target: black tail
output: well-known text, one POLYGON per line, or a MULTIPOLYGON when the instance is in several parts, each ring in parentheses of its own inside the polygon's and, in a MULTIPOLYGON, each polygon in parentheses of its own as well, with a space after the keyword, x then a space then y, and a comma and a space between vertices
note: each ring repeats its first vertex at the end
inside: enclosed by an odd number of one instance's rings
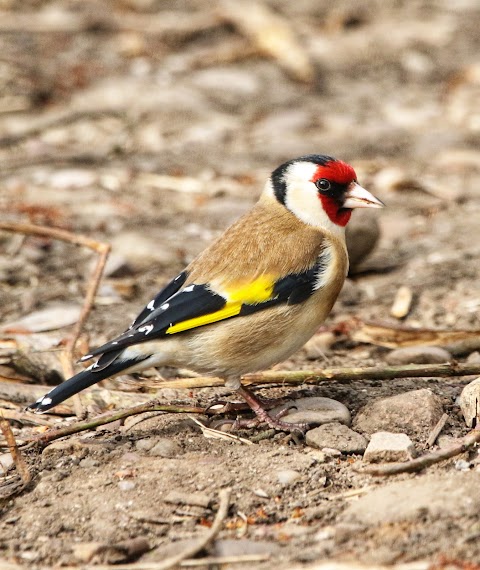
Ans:
POLYGON ((138 363, 145 358, 123 360, 120 357, 104 368, 99 368, 95 364, 77 374, 56 387, 33 403, 29 405, 27 409, 35 411, 37 413, 43 413, 72 396, 100 381, 109 377, 114 376, 138 363))

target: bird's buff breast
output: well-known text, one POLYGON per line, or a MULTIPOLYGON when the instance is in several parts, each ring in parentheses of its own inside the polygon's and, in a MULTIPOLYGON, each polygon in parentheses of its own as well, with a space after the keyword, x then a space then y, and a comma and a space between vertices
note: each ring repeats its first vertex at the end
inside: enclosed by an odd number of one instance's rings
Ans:
POLYGON ((315 293, 304 305, 274 307, 248 316, 235 318, 204 328, 189 336, 187 343, 192 368, 202 373, 218 375, 222 377, 237 376, 247 373, 265 369, 287 358, 303 346, 327 317, 339 292, 321 290, 315 293))

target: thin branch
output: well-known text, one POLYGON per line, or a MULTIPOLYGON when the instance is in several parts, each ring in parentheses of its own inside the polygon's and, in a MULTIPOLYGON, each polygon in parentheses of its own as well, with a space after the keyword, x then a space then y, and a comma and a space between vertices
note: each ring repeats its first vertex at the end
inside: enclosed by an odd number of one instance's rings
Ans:
POLYGON ((422 470, 432 465, 456 456, 472 448, 475 444, 480 443, 480 429, 475 429, 470 432, 456 444, 450 447, 433 452, 406 462, 365 466, 360 467, 355 469, 359 472, 377 476, 396 475, 394 474, 417 472, 422 470))
MULTIPOLYGON (((66 344, 62 364, 65 376, 70 378, 74 373, 73 364, 75 347, 85 322, 93 306, 95 297, 111 247, 110 244, 99 242, 83 235, 77 234, 58 228, 39 226, 27 223, 7 222, 0 222, 0 229, 28 235, 34 235, 52 238, 89 248, 98 254, 98 259, 95 267, 89 279, 85 298, 79 318, 66 344)), ((82 408, 80 400, 77 396, 75 402, 75 408, 78 416, 82 415, 82 408)))
POLYGON ((19 449, 15 440, 15 438, 8 421, 0 413, 0 428, 8 445, 10 453, 12 457, 18 472, 25 487, 31 480, 31 475, 19 449))
MULTIPOLYGON (((480 374, 480 364, 451 362, 442 364, 384 366, 361 368, 341 368, 280 371, 282 370, 268 371, 249 374, 242 377, 242 385, 290 384, 294 385, 305 384, 318 384, 326 380, 335 381, 376 380, 384 380, 400 378, 427 377, 451 377, 475 375, 480 374)), ((198 388, 223 386, 225 381, 220 378, 200 377, 185 378, 156 383, 154 388, 198 388)))
POLYGON ((427 441, 427 447, 432 447, 435 443, 437 439, 444 427, 449 418, 448 414, 444 413, 433 429, 427 441))
MULTIPOLYGON (((192 558, 211 544, 221 530, 224 521, 227 516, 230 503, 231 489, 227 488, 219 490, 219 507, 212 526, 204 536, 182 552, 165 560, 157 562, 142 562, 131 564, 115 565, 115 570, 169 570, 179 565, 185 560, 192 558)), ((88 566, 85 570, 111 570, 113 566, 88 566)))
POLYGON ((42 434, 31 437, 25 443, 29 444, 33 443, 45 445, 57 439, 80 432, 96 428, 103 425, 135 415, 147 412, 156 411, 168 413, 196 413, 200 414, 204 413, 204 408, 191 406, 171 405, 167 405, 159 404, 155 399, 147 403, 126 409, 104 414, 88 420, 79 422, 57 429, 52 429, 47 431, 42 434))

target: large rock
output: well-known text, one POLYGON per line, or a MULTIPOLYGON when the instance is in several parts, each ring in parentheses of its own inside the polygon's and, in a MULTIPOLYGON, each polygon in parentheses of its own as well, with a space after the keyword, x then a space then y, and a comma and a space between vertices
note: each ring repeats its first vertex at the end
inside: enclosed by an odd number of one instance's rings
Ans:
POLYGON ((357 211, 348 224, 346 230, 346 241, 349 257, 351 270, 353 270, 365 260, 372 251, 379 240, 380 234, 380 227, 377 216, 371 212, 365 211, 357 211))
POLYGON ((376 432, 383 431, 398 433, 403 433, 420 440, 426 440, 431 430, 443 414, 442 400, 427 388, 403 393, 395 396, 380 399, 367 404, 356 417, 353 423, 354 429, 363 433, 372 434, 376 432))
POLYGON ((361 497, 347 508, 342 515, 342 519, 351 522, 358 522, 366 526, 412 521, 424 520, 428 516, 434 519, 451 517, 457 519, 463 516, 473 517, 480 510, 480 472, 457 472, 441 476, 435 475, 427 475, 389 484, 381 488, 376 489, 361 497))
POLYGON ((462 391, 459 400, 459 404, 467 426, 470 427, 475 427, 479 425, 480 421, 480 377, 465 386, 462 391))

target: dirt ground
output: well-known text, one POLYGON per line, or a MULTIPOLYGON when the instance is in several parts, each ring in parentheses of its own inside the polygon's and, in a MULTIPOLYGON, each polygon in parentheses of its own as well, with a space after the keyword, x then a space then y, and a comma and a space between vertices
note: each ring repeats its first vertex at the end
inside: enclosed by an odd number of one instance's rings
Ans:
MULTIPOLYGON (((295 35, 276 58, 258 40, 277 29, 251 32, 231 3, 166 0, 79 1, 75 0, 0 0, 0 218, 56 226, 112 244, 111 260, 80 344, 84 351, 121 331, 156 292, 230 223, 254 203, 269 172, 285 160, 307 153, 326 153, 351 162, 361 183, 388 204, 377 216, 381 232, 376 249, 352 275, 326 326, 354 318, 400 324, 389 313, 400 285, 413 292, 413 304, 402 324, 435 329, 480 329, 480 129, 479 4, 474 0, 338 1, 265 1, 295 35)), ((215 516, 219 489, 232 488, 229 513, 208 556, 259 555, 255 562, 222 565, 226 568, 301 568, 329 560, 376 565, 423 561, 435 568, 480 568, 479 458, 476 450, 421 472, 380 479, 356 471, 361 455, 331 455, 279 434, 250 445, 206 437, 187 415, 157 415, 71 436, 43 451, 31 447, 24 455, 35 479, 25 492, 0 503, 0 563, 36 568, 84 565, 89 558, 86 543, 117 544, 144 537, 150 548, 140 562, 161 561, 207 532, 215 516), (395 517, 384 513, 385 500, 374 493, 395 491, 400 488, 395 517), (281 483, 278 472, 294 469, 297 478, 281 483), (424 506, 404 512, 426 497, 430 488, 437 490, 424 506), (453 502, 450 488, 465 490, 465 496, 453 502)), ((0 324, 13 323, 31 313, 62 306, 46 318, 81 306, 93 253, 60 241, 4 232, 0 233, 0 324)), ((442 434, 456 438, 468 432, 456 401, 468 378, 359 381, 261 390, 262 395, 327 396, 346 404, 354 418, 372 400, 426 387, 439 396, 450 419, 442 434)), ((342 338, 313 363, 303 350, 277 369, 383 365, 389 349, 342 338)), ((230 395, 223 388, 164 389, 158 394, 163 401, 202 406, 230 395)), ((145 396, 135 379, 124 378, 103 383, 108 388, 145 396)), ((31 335, 39 346, 57 346, 69 328, 31 335)), ((40 427, 13 421, 14 434, 21 440, 40 427)), ((106 563, 127 560, 115 551, 92 559, 106 563)), ((0 407, 21 412, 23 404, 1 396, 0 407)), ((423 454, 428 433, 423 433, 413 441, 423 454)), ((2 360, 0 384, 11 382, 2 360)), ((458 361, 478 361, 478 355, 465 352, 458 361)), ((2 343, 20 337, 2 332, 2 343)), ((57 369, 59 352, 49 352, 57 369)), ((246 438, 258 435, 258 431, 241 432, 246 438)), ((177 376, 177 371, 160 371, 162 375, 177 376)))

